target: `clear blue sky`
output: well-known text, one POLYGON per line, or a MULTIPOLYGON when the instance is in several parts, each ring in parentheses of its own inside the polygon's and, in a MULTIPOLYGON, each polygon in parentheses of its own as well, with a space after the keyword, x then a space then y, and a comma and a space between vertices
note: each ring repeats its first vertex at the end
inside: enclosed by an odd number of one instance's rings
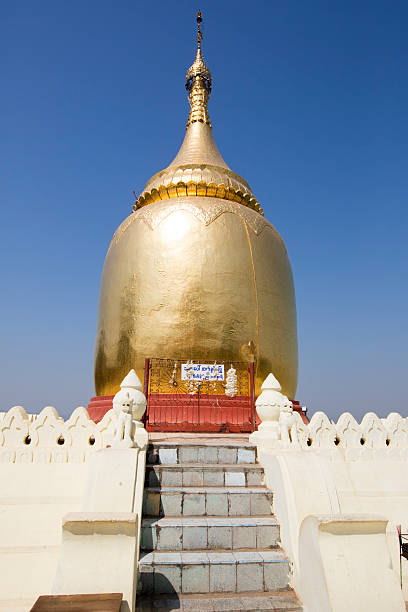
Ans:
POLYGON ((93 396, 93 350, 100 278, 105 254, 113 231, 131 210, 133 188, 139 193, 150 176, 167 165, 177 151, 183 136, 188 107, 184 85, 185 71, 194 59, 194 13, 200 7, 204 16, 204 56, 214 76, 210 112, 217 144, 230 167, 247 179, 269 218, 286 242, 293 267, 297 297, 300 359, 299 400, 309 406, 310 412, 323 409, 333 418, 347 409, 358 417, 367 411, 407 413, 407 281, 408 5, 406 0, 280 1, 203 1, 199 6, 183 0, 175 2, 22 0, 2 3, 1 44, 0 152, 2 237, 0 258, 1 286, 0 411, 19 403, 32 413, 53 404, 64 416, 93 396))

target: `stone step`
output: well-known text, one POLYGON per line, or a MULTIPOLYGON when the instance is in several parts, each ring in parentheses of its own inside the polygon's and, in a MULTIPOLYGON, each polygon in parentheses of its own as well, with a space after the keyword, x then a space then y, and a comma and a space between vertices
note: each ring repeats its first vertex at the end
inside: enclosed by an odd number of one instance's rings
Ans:
POLYGON ((156 550, 160 551, 169 550, 174 551, 204 549, 208 550, 223 549, 227 550, 238 549, 274 548, 278 546, 278 542, 280 535, 280 529, 275 517, 270 516, 264 517, 256 517, 208 517, 192 518, 188 517, 160 518, 146 518, 142 520, 141 535, 141 549, 148 551, 156 550))
POLYGON ((272 507, 273 496, 272 492, 264 487, 156 487, 148 487, 144 489, 143 510, 143 516, 263 516, 273 514, 272 507))
POLYGON ((261 465, 255 464, 208 464, 185 463, 172 465, 166 464, 146 465, 146 486, 152 487, 163 486, 216 486, 220 487, 227 486, 257 486, 263 484, 264 471, 261 465))
POLYGON ((140 591, 144 594, 151 593, 227 593, 259 592, 274 591, 289 588, 290 570, 288 561, 282 550, 256 550, 258 551, 212 552, 201 551, 191 552, 152 552, 141 556, 139 564, 140 591))
POLYGON ((139 596, 136 601, 136 612, 179 612, 216 612, 220 611, 227 612, 267 612, 271 611, 278 612, 301 612, 303 608, 292 590, 286 591, 230 594, 190 595, 139 596))
POLYGON ((182 444, 165 442, 161 443, 155 443, 149 446, 147 457, 147 463, 151 465, 160 464, 181 464, 185 463, 218 464, 255 464, 256 460, 256 448, 252 445, 232 445, 214 446, 215 445, 182 444))

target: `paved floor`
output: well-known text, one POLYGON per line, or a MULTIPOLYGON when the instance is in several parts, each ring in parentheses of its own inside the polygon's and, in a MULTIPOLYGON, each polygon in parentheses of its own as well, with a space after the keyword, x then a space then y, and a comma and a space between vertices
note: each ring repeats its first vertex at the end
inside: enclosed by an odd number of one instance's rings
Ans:
POLYGON ((190 445, 223 446, 227 446, 232 444, 246 446, 250 444, 249 439, 249 434, 242 433, 242 434, 205 433, 183 432, 172 433, 158 432, 149 432, 149 441, 156 443, 164 443, 172 445, 186 444, 190 445))

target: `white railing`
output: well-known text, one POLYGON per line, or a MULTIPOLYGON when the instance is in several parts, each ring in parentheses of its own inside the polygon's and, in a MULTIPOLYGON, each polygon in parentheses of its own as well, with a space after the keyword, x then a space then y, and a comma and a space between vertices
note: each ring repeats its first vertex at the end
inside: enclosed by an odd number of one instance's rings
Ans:
POLYGON ((46 407, 37 415, 28 415, 22 406, 15 406, 1 416, 0 421, 0 462, 48 463, 53 462, 63 463, 70 462, 84 462, 90 453, 98 449, 109 446, 112 441, 112 423, 117 419, 112 410, 108 412, 100 422, 95 424, 84 407, 77 407, 68 419, 64 420, 53 407, 46 407))
POLYGON ((381 418, 372 412, 366 413, 360 423, 348 412, 343 413, 336 422, 330 420, 326 414, 319 411, 313 415, 308 425, 304 423, 298 414, 294 413, 296 420, 297 445, 303 450, 330 449, 336 448, 341 449, 358 449, 366 453, 369 449, 383 450, 396 456, 402 451, 401 458, 408 457, 408 419, 397 413, 391 413, 385 418, 381 418))

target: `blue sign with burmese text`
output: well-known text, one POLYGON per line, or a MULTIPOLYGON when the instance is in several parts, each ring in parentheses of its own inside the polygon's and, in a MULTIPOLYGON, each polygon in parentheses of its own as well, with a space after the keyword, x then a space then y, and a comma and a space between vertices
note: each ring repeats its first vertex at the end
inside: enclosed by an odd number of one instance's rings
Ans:
POLYGON ((187 363, 181 365, 181 376, 182 380, 203 381, 224 381, 224 364, 205 364, 187 363))

